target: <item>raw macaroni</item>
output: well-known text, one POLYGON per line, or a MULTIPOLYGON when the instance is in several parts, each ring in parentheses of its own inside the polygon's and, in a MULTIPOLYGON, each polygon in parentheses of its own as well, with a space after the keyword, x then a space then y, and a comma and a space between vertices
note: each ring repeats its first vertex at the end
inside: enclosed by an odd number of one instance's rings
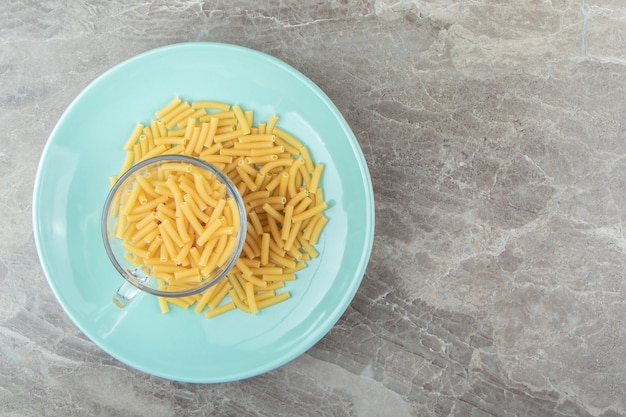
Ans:
POLYGON ((113 227, 113 235, 122 241, 121 245, 127 251, 126 259, 135 266, 144 267, 146 273, 160 280, 160 289, 180 291, 191 288, 216 268, 226 264, 236 245, 236 235, 240 228, 238 210, 234 200, 226 195, 226 187, 214 176, 189 163, 177 162, 165 164, 135 173, 134 186, 130 189, 123 189, 117 208, 117 220, 113 227), (206 199, 201 198, 200 194, 205 195, 206 199))
MULTIPOLYGON (((286 282, 296 279, 296 272, 306 267, 307 261, 318 256, 315 246, 328 219, 324 214, 327 207, 320 184, 324 166, 314 162, 306 146, 297 138, 276 126, 280 117, 273 115, 265 122, 254 123, 254 113, 239 106, 215 101, 195 101, 190 103, 176 97, 155 112, 155 118, 147 125, 137 124, 124 144, 126 155, 118 176, 140 161, 162 154, 182 154, 195 157, 210 163, 228 175, 243 197, 248 221, 247 233, 242 253, 235 266, 225 278, 199 295, 178 298, 157 297, 161 311, 168 312, 171 305, 193 310, 209 318, 237 309, 252 314, 290 298, 290 293, 284 289, 286 282)), ((207 269, 225 261, 227 254, 235 245, 234 236, 239 227, 234 200, 226 198, 213 191, 220 186, 211 183, 211 179, 180 166, 172 166, 166 179, 147 181, 143 179, 120 204, 121 217, 115 229, 116 236, 124 240, 128 258, 138 265, 145 265, 151 275, 159 280, 160 288, 183 288, 198 279, 207 269)))

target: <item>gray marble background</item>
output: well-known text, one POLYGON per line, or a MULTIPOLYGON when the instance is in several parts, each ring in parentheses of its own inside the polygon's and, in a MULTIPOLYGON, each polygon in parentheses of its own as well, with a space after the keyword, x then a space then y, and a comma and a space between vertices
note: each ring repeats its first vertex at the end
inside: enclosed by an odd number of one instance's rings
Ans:
POLYGON ((626 98, 626 4, 620 0, 500 0, 252 1, 8 0, 0 4, 0 250, 0 416, 168 416, 207 415, 246 416, 626 416, 626 98), (48 287, 36 254, 31 224, 32 192, 36 168, 47 138, 64 109, 89 82, 117 63, 151 48, 184 41, 228 42, 254 48, 284 60, 316 82, 339 107, 358 138, 370 168, 376 199, 376 233, 371 260, 357 296, 335 327, 307 353, 273 372, 244 381, 214 385, 177 383, 142 374, 114 360, 87 339, 66 316, 48 287))

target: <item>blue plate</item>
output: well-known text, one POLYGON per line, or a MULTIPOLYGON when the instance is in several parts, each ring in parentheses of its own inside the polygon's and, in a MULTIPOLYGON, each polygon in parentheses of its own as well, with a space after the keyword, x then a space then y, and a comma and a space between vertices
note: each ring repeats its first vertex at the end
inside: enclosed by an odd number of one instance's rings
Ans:
POLYGON ((279 367, 303 353, 321 339, 339 319, 353 298, 365 271, 372 247, 374 227, 374 206, 371 182, 365 160, 353 134, 337 108, 313 82, 280 60, 256 51, 232 45, 209 43, 184 43, 160 48, 141 54, 109 70, 89 85, 66 110, 50 136, 39 165, 34 192, 33 221, 37 249, 50 286, 62 307, 84 334, 105 351, 125 364, 147 373, 173 380, 202 383, 227 382, 255 376, 279 367), (156 110, 170 101, 175 95, 189 101, 212 100, 241 104, 242 108, 254 110, 255 120, 266 120, 273 112, 280 116, 278 126, 294 134, 308 146, 315 161, 325 163, 323 186, 330 208, 325 212, 330 220, 317 247, 321 254, 286 287, 293 294, 289 300, 252 316, 236 310, 210 320, 192 311, 175 308, 168 314, 161 314, 155 297, 144 294, 124 309, 117 308, 110 298, 123 281, 107 258, 100 236, 100 216, 109 188, 109 176, 117 174, 124 158, 123 145, 137 122, 149 122, 156 110))

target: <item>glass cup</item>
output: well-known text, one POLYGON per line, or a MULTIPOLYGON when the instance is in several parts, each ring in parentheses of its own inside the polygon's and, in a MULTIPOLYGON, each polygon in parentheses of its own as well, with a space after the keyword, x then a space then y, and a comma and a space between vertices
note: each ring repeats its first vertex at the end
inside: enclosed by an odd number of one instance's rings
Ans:
MULTIPOLYGON (((122 308, 132 301, 138 294, 147 293, 158 296, 169 297, 184 297, 199 293, 219 282, 232 269, 240 255, 245 241, 247 220, 245 208, 241 195, 230 179, 213 165, 199 159, 182 155, 161 155, 140 162, 133 166, 118 179, 108 194, 104 206, 101 223, 101 231, 105 249, 110 260, 115 268, 125 280, 113 297, 113 302, 122 308), (165 169, 173 163, 180 163, 189 164, 201 170, 205 174, 213 174, 218 181, 225 186, 225 197, 234 199, 240 226, 236 236, 236 242, 231 253, 221 265, 217 265, 209 271, 205 268, 200 276, 191 282, 185 282, 184 289, 169 282, 165 282, 163 277, 156 277, 156 273, 152 275, 148 266, 134 258, 122 244, 124 240, 116 237, 114 232, 121 210, 120 202, 122 202, 125 195, 129 195, 135 187, 142 186, 138 182, 138 177, 148 178, 158 172, 159 169, 165 169)), ((145 213, 150 215, 150 210, 145 213)))

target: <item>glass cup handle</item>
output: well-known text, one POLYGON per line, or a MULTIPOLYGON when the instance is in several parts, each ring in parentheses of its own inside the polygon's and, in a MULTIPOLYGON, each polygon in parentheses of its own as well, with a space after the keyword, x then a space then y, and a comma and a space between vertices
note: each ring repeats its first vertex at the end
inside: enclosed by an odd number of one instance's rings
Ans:
POLYGON ((129 304, 141 291, 136 287, 127 281, 125 281, 118 289, 114 295, 112 299, 113 301, 118 307, 123 308, 129 304))
MULTIPOLYGON (((114 295, 112 299, 113 301, 118 307, 123 308, 127 306, 138 294, 142 292, 140 289, 125 279, 124 282, 118 289, 114 295)), ((139 273, 139 269, 132 271, 127 270, 127 272, 131 277, 131 279, 134 279, 142 283, 146 282, 148 278, 145 274, 139 273)))

